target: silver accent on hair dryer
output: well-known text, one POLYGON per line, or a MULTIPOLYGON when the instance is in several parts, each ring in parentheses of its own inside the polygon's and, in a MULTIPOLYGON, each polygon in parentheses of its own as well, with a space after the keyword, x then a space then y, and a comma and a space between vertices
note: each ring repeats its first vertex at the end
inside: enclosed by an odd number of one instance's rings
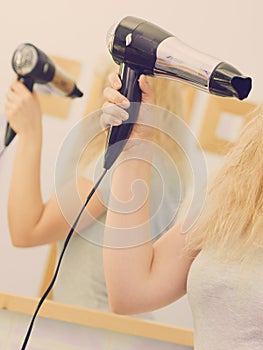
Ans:
POLYGON ((233 67, 217 58, 210 56, 187 45, 176 37, 169 37, 160 43, 157 49, 156 56, 156 60, 154 70, 154 76, 157 77, 174 79, 190 85, 204 91, 221 96, 232 96, 241 100, 247 97, 251 87, 251 78, 245 77, 233 67), (221 79, 217 76, 221 74, 221 79))
POLYGON ((211 57, 188 46, 176 37, 169 37, 160 43, 157 49, 156 56, 157 56, 154 69, 154 76, 158 77, 176 79, 190 84, 202 90, 207 91, 209 90, 209 81, 211 73, 214 69, 221 61, 213 57, 211 57))

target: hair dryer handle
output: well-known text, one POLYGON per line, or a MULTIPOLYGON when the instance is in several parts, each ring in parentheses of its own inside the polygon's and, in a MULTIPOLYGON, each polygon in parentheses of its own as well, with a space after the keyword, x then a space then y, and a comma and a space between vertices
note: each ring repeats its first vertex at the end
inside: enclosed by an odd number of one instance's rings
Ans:
MULTIPOLYGON (((8 146, 14 138, 16 136, 16 132, 12 129, 9 123, 7 123, 6 131, 5 136, 5 146, 8 146)), ((33 90, 34 81, 30 78, 18 77, 18 81, 19 79, 28 89, 28 90, 32 92, 33 90)))
POLYGON ((104 159, 104 168, 109 169, 113 164, 122 151, 131 133, 133 126, 137 119, 139 111, 141 99, 141 91, 138 80, 141 74, 138 70, 135 70, 128 66, 123 63, 120 67, 120 75, 122 82, 122 86, 119 91, 131 102, 138 102, 136 103, 131 103, 130 107, 127 110, 129 116, 128 120, 124 122, 120 125, 111 127, 108 134, 104 159))

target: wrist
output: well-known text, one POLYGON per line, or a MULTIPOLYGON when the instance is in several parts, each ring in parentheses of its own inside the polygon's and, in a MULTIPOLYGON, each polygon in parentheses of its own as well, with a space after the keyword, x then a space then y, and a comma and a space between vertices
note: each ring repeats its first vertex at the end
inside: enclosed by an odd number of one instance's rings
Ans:
POLYGON ((18 135, 19 139, 18 143, 20 147, 25 147, 29 149, 33 149, 38 150, 36 149, 41 149, 42 145, 42 132, 33 130, 28 130, 25 132, 21 133, 18 135))
POLYGON ((151 162, 153 157, 154 149, 154 143, 145 139, 137 138, 129 138, 122 152, 119 157, 118 162, 119 163, 125 160, 133 159, 133 160, 137 159, 138 160, 143 160, 147 162, 151 162))

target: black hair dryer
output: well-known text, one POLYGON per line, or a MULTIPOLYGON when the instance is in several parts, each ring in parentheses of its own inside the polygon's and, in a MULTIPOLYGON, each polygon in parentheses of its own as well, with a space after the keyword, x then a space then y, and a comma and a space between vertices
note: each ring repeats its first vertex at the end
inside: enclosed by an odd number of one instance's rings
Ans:
MULTIPOLYGON (((31 91, 33 90, 33 86, 35 83, 40 84, 47 84, 49 92, 73 98, 83 96, 83 94, 76 85, 72 78, 55 64, 45 53, 32 44, 28 43, 21 44, 15 51, 12 58, 12 67, 18 77, 18 80, 22 81, 25 86, 31 91)), ((5 146, 8 146, 14 138, 16 134, 8 122, 5 137, 5 146)))
MULTIPOLYGON (((109 30, 107 41, 108 48, 114 60, 121 67, 119 72, 122 82, 122 86, 120 92, 124 95, 132 102, 141 102, 141 93, 138 82, 138 79, 141 74, 180 81, 207 92, 220 96, 234 97, 242 100, 248 96, 252 86, 252 81, 250 77, 245 77, 235 68, 231 65, 211 56, 205 54, 190 47, 168 32, 153 24, 139 18, 128 16, 109 30)), ((119 126, 115 126, 110 128, 106 145, 104 160, 104 168, 109 169, 115 161, 121 152, 131 132, 133 125, 137 119, 140 103, 132 103, 128 110, 129 116, 128 120, 119 126)))

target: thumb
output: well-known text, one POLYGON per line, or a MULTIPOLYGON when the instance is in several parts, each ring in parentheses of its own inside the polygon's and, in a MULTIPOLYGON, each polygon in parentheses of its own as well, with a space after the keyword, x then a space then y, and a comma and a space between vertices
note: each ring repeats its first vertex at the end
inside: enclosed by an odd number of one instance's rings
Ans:
POLYGON ((153 103, 153 92, 148 80, 146 76, 145 75, 141 75, 139 79, 139 85, 142 92, 142 102, 147 103, 153 103))

